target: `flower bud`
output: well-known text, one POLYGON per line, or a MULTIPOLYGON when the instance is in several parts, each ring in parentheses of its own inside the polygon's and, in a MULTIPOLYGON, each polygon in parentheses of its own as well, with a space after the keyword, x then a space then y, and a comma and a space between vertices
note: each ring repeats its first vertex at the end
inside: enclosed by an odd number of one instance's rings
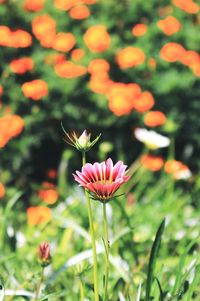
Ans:
POLYGON ((96 143, 99 139, 101 135, 101 134, 94 139, 93 141, 90 141, 91 135, 91 133, 87 133, 87 132, 85 129, 83 132, 79 137, 75 132, 69 133, 67 133, 62 125, 61 123, 61 125, 63 130, 66 136, 66 140, 65 138, 64 141, 74 147, 78 150, 82 152, 85 152, 90 150, 96 143))
POLYGON ((88 148, 86 147, 90 144, 90 140, 91 134, 87 134, 87 132, 85 129, 79 138, 78 137, 78 142, 81 147, 84 148, 88 148))
POLYGON ((50 264, 51 260, 50 247, 50 245, 46 242, 45 241, 41 243, 38 250, 38 256, 41 262, 41 265, 44 267, 50 264))

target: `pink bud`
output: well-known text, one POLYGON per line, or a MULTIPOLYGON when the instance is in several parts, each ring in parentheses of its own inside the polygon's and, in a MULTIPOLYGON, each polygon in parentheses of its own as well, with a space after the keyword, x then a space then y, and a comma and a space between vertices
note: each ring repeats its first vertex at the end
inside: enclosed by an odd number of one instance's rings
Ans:
POLYGON ((45 266, 49 264, 51 260, 50 247, 48 243, 44 241, 44 242, 41 243, 38 250, 38 255, 40 260, 42 261, 42 265, 45 266))

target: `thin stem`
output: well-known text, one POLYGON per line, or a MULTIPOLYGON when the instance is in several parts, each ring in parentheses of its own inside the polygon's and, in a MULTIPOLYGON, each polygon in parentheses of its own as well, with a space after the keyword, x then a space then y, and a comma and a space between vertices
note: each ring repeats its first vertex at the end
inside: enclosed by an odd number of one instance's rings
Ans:
POLYGON ((80 294, 80 300, 83 301, 84 301, 84 289, 83 284, 81 278, 81 276, 79 280, 80 294))
MULTIPOLYGON (((91 203, 89 195, 87 190, 85 188, 85 193, 87 204, 88 214, 90 230, 91 239, 92 243, 93 261, 94 266, 93 269, 94 287, 94 289, 95 301, 99 301, 98 286, 98 273, 97 258, 96 245, 95 241, 95 237, 93 221, 92 214, 91 203)), ((86 163, 86 157, 85 152, 83 152, 82 161, 83 165, 87 164, 86 163)))
POLYGON ((102 300, 107 301, 108 299, 108 287, 109 269, 109 248, 108 231, 107 217, 106 208, 106 203, 103 203, 103 212, 104 226, 104 230, 105 246, 106 250, 105 255, 105 277, 104 294, 104 299, 102 300))
POLYGON ((37 301, 39 298, 40 293, 42 284, 44 280, 44 267, 42 267, 40 280, 38 285, 36 289, 36 293, 35 296, 34 301, 37 301))

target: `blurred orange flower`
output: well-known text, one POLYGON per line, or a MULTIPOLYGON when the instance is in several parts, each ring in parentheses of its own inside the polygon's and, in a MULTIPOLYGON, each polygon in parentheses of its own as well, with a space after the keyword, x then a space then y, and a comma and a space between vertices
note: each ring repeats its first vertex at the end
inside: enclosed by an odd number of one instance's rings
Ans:
POLYGON ((10 44, 11 35, 11 31, 9 27, 8 26, 0 25, 0 46, 9 46, 10 44))
POLYGON ((4 197, 5 193, 5 189, 4 185, 0 182, 0 199, 4 197))
POLYGON ((73 0, 54 0, 54 6, 58 9, 66 11, 70 9, 72 7, 73 7, 75 1, 73 0))
POLYGON ((141 164, 146 168, 151 171, 156 172, 154 171, 159 171, 163 166, 164 165, 164 161, 162 157, 158 156, 155 156, 147 154, 148 155, 143 155, 140 160, 141 164))
POLYGON ((46 82, 40 79, 37 79, 32 81, 24 83, 22 86, 22 90, 25 97, 30 98, 33 100, 37 101, 44 97, 44 96, 48 95, 48 86, 46 82))
POLYGON ((95 59, 91 60, 88 66, 88 72, 92 74, 95 73, 108 72, 110 68, 109 62, 104 59, 96 58, 98 59, 95 59))
POLYGON ((148 65, 151 69, 155 69, 157 65, 157 61, 153 58, 149 58, 148 61, 148 65))
POLYGON ((34 62, 33 62, 32 58, 27 57, 23 57, 23 58, 16 59, 11 61, 9 65, 10 69, 15 73, 19 74, 23 74, 28 71, 30 71, 32 70, 34 66, 34 62))
POLYGON ((54 69, 57 75, 61 77, 68 78, 72 78, 81 76, 87 73, 87 68, 81 65, 77 65, 72 62, 68 61, 65 61, 58 64, 56 64, 54 69))
POLYGON ((107 31, 106 32, 106 27, 103 25, 96 25, 92 26, 85 32, 84 37, 84 41, 88 48, 93 52, 98 53, 106 51, 109 47, 111 42, 110 37, 107 31))
POLYGON ((140 23, 136 24, 132 29, 132 31, 131 31, 134 36, 138 37, 142 36, 146 33, 148 28, 147 25, 140 23))
POLYGON ((145 91, 141 93, 139 97, 134 99, 133 105, 134 109, 140 113, 144 113, 151 109, 154 105, 155 103, 153 95, 149 91, 145 91))
POLYGON ((93 73, 90 79, 89 84, 90 89, 95 93, 100 94, 106 94, 109 90, 110 86, 112 85, 112 81, 111 81, 107 72, 101 71, 103 72, 99 72, 93 73))
POLYGON ((198 4, 197 4, 191 0, 172 0, 173 4, 175 5, 186 12, 190 14, 193 14, 198 13, 199 9, 199 8, 198 4))
POLYGON ((191 177, 191 172, 188 167, 188 166, 184 164, 180 161, 174 160, 169 160, 165 163, 164 168, 164 169, 167 174, 171 174, 174 178, 178 180, 179 179, 186 179, 190 177, 191 177))
POLYGON ((179 60, 184 56, 185 52, 185 50, 183 46, 177 43, 176 43, 170 42, 172 43, 168 43, 163 46, 160 51, 160 57, 164 60, 168 61, 169 62, 175 62, 179 60))
POLYGON ((0 118, 0 148, 4 147, 9 141, 10 139, 19 135, 22 131, 24 127, 24 121, 20 116, 16 115, 6 115, 0 118))
POLYGON ((74 19, 80 20, 88 18, 90 16, 90 12, 89 8, 85 5, 77 5, 73 7, 72 7, 69 12, 70 17, 74 19))
POLYGON ((71 52, 71 59, 74 61, 79 61, 84 57, 85 53, 85 51, 83 49, 79 48, 75 49, 71 52))
POLYGON ((176 33, 180 30, 182 26, 180 22, 174 17, 173 16, 169 16, 162 20, 159 20, 157 23, 157 25, 166 35, 170 36, 176 33))
POLYGON ((25 0, 24 4, 23 5, 24 9, 30 11, 38 11, 42 10, 44 6, 45 0, 25 0))
POLYGON ((71 33, 65 33, 61 32, 55 35, 52 45, 52 48, 58 51, 66 52, 71 50, 74 46, 76 41, 74 35, 71 33))
POLYGON ((29 207, 27 210, 27 223, 30 225, 36 225, 44 223, 48 223, 51 219, 52 218, 51 211, 49 208, 41 206, 32 206, 34 207, 29 207))
POLYGON ((32 39, 31 35, 27 32, 21 29, 17 29, 19 30, 13 31, 11 32, 10 41, 8 46, 10 47, 17 48, 25 48, 29 47, 32 43, 32 39))
POLYGON ((44 202, 51 205, 55 203, 58 199, 58 191, 57 193, 56 189, 42 189, 38 191, 38 195, 42 200, 44 202))
POLYGON ((116 59, 118 64, 121 69, 124 69, 134 67, 139 65, 143 63, 145 59, 145 55, 143 51, 139 48, 129 46, 117 52, 116 59))
POLYGON ((147 113, 144 118, 144 124, 150 127, 154 127, 163 125, 166 121, 167 119, 164 113, 163 113, 159 111, 151 111, 147 113))
POLYGON ((44 59, 44 62, 49 65, 54 65, 60 63, 67 60, 66 59, 66 58, 64 54, 53 53, 55 54, 51 54, 47 55, 44 59))
POLYGON ((187 66, 191 67, 197 63, 200 63, 200 57, 198 53, 194 51, 185 51, 183 55, 180 60, 182 64, 186 65, 187 66))
POLYGON ((56 23, 54 19, 52 18, 47 14, 43 15, 34 17, 32 21, 32 31, 35 36, 38 40, 43 40, 43 39, 47 40, 52 41, 52 38, 55 36, 56 32, 56 23))
POLYGON ((0 98, 3 94, 4 90, 2 85, 0 85, 0 98))
POLYGON ((120 116, 130 114, 131 112, 134 108, 134 103, 136 99, 140 97, 141 93, 141 89, 140 86, 134 83, 129 84, 117 83, 113 83, 110 87, 107 97, 109 101, 109 105, 108 103, 110 109, 115 115, 120 116))

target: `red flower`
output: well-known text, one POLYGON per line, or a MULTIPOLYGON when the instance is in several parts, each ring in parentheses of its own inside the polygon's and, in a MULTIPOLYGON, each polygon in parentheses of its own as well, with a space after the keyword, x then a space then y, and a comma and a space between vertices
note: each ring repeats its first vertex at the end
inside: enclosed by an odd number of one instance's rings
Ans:
POLYGON ((127 166, 122 163, 124 162, 118 161, 114 166, 112 161, 109 157, 109 159, 101 163, 97 163, 97 162, 93 164, 87 163, 83 166, 81 172, 77 171, 76 170, 76 174, 73 174, 74 178, 79 184, 79 185, 84 187, 92 193, 94 197, 102 201, 106 201, 113 197, 114 193, 119 189, 122 184, 128 181, 130 177, 126 175, 127 171, 126 170, 127 166))

